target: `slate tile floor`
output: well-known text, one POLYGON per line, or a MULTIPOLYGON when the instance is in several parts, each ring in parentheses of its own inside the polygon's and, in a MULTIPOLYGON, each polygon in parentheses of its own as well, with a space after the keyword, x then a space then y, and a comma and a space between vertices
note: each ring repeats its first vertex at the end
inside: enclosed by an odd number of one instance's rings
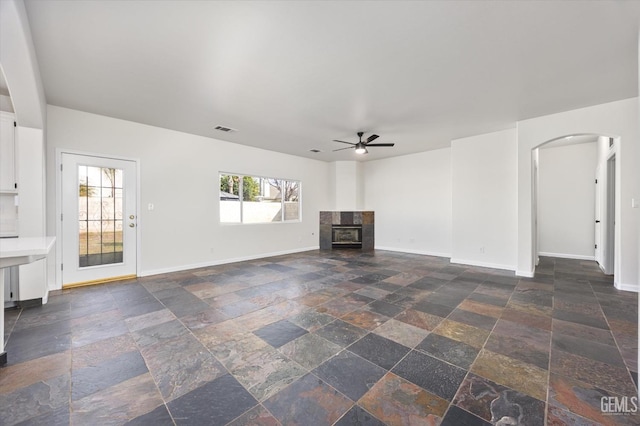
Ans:
POLYGON ((43 307, 6 311, 8 365, 0 370, 0 424, 95 425, 125 424, 150 425, 356 425, 477 425, 496 424, 545 425, 640 424, 640 416, 607 416, 600 411, 601 396, 636 396, 638 295, 614 289, 610 278, 602 275, 594 262, 543 258, 534 279, 521 279, 508 272, 449 264, 448 259, 380 251, 369 253, 346 251, 315 251, 138 279, 133 281, 56 292, 43 307))

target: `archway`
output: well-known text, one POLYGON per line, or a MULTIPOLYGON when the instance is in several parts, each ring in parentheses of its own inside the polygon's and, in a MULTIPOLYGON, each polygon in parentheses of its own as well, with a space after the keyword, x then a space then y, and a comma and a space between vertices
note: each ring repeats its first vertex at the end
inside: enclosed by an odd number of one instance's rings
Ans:
POLYGON ((616 213, 615 192, 616 185, 615 156, 619 138, 595 133, 576 133, 556 137, 539 144, 531 150, 532 195, 532 241, 535 267, 539 262, 539 256, 545 256, 596 261, 605 274, 614 275, 616 238, 614 225, 616 213))

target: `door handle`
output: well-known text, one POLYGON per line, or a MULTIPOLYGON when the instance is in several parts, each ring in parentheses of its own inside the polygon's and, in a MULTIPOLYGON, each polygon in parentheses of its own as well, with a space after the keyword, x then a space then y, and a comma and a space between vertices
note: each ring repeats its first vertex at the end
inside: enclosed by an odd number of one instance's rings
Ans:
POLYGON ((600 223, 600 220, 595 220, 595 223, 600 223))
POLYGON ((130 223, 129 226, 129 227, 134 228, 135 226, 135 224, 134 223, 130 223))

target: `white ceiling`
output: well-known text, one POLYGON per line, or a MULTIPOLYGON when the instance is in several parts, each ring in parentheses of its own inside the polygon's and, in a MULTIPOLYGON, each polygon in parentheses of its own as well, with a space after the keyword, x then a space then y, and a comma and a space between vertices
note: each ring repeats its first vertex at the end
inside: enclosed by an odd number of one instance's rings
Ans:
POLYGON ((77 1, 25 0, 48 103, 56 105, 326 161, 357 159, 354 151, 330 152, 345 145, 332 142, 333 138, 356 142, 356 130, 380 134, 379 143, 396 142, 395 148, 376 148, 357 158, 369 160, 446 147, 452 139, 514 127, 515 121, 631 97, 638 95, 638 23, 640 19, 640 1, 489 1, 361 2, 315 1, 311 2, 115 1, 77 1), (240 130, 230 134, 212 130, 218 124, 240 130), (323 152, 315 154, 308 151, 315 148, 323 152))

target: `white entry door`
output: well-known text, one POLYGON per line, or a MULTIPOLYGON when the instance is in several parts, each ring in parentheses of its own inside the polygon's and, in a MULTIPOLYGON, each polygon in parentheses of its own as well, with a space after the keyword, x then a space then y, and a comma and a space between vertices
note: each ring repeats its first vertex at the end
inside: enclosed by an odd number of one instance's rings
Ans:
POLYGON ((62 286, 69 286, 135 276, 137 265, 137 181, 136 162, 102 157, 63 153, 61 173, 62 191, 62 286))

